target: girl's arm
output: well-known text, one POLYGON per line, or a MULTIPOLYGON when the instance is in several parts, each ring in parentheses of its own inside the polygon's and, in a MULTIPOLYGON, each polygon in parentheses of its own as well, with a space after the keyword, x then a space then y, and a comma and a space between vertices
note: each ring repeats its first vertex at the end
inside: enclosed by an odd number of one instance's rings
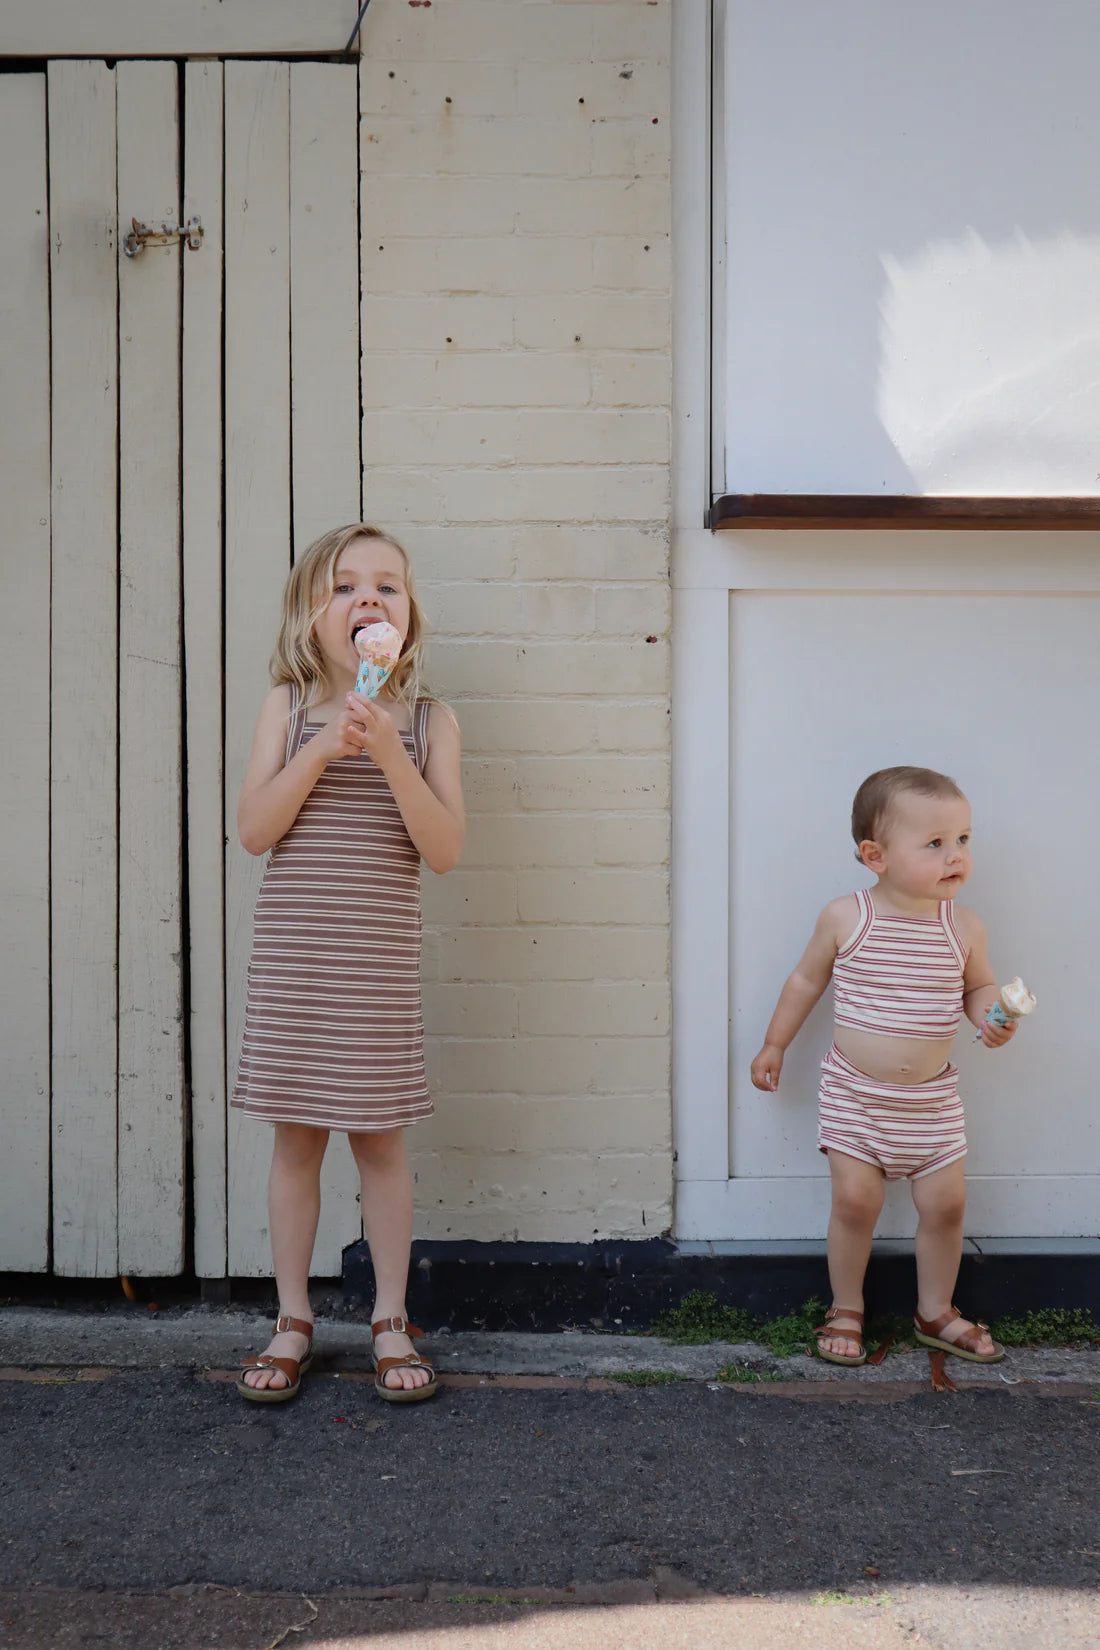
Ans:
POLYGON ((455 867, 465 839, 465 820, 460 771, 460 735, 457 720, 445 704, 432 703, 428 719, 428 751, 423 777, 408 754, 388 710, 357 694, 350 694, 347 700, 362 731, 359 743, 384 772, 411 839, 427 866, 439 875, 455 867))
POLYGON ((261 707, 238 807, 238 832, 243 845, 250 854, 262 855, 286 834, 329 761, 360 753, 362 748, 355 717, 346 709, 299 750, 289 764, 285 763, 290 697, 289 687, 283 684, 269 692, 261 707))
POLYGON ((785 1051, 828 986, 839 946, 854 927, 859 910, 853 896, 844 896, 831 902, 821 913, 806 951, 784 985, 766 1034, 765 1044, 751 1064, 751 1080, 758 1089, 776 1091, 785 1051))
POLYGON ((1016 1021, 1003 1026, 987 1022, 986 1016, 1000 993, 989 959, 987 936, 982 922, 973 911, 956 906, 954 913, 960 936, 968 951, 963 980, 965 1014, 981 1032, 983 1044, 990 1048, 1001 1046, 1009 1041, 1017 1029, 1016 1021))

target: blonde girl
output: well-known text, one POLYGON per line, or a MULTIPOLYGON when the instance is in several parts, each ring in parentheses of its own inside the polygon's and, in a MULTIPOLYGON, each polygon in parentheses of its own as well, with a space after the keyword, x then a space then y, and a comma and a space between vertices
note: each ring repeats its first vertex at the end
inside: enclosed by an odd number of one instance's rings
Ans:
POLYGON ((261 708, 238 809, 239 838, 249 853, 269 855, 257 904, 243 1044, 233 1106, 275 1127, 268 1213, 280 1312, 267 1351, 246 1363, 236 1389, 247 1401, 282 1402, 296 1396, 313 1353, 308 1278, 320 1207, 320 1168, 331 1130, 345 1131, 361 1177, 363 1219, 374 1268, 376 1294, 372 1323, 376 1391, 387 1401, 419 1401, 435 1394, 435 1371, 412 1345, 420 1333, 404 1316, 412 1224, 412 1191, 403 1130, 433 1111, 425 1080, 419 976, 421 860, 439 874, 456 865, 464 838, 459 729, 450 709, 425 694, 420 683, 424 624, 408 556, 394 538, 360 522, 326 533, 299 559, 287 582, 271 673, 274 684, 261 708), (355 691, 358 629, 385 620, 403 637, 399 661, 374 704, 355 691))

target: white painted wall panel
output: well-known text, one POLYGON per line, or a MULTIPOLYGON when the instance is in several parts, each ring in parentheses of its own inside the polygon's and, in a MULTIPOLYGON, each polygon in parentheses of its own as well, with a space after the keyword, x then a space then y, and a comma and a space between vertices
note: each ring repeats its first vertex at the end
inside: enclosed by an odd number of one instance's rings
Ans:
MULTIPOLYGON (((181 920, 182 843, 179 300, 181 247, 147 248, 131 259, 119 248, 119 1046, 118 1119, 119 1271, 140 1276, 177 1275, 184 1264, 184 1127, 181 920)), ((125 62, 116 68, 120 221, 179 221, 179 120, 175 64, 125 62)))
POLYGON ((1096 12, 1089 0, 1065 0, 1054 13, 1027 0, 963 7, 940 0, 918 7, 884 6, 874 0, 772 5, 766 0, 729 0, 725 7, 724 183, 725 291, 719 307, 726 334, 718 417, 725 434, 725 474, 716 491, 784 493, 1096 494, 1100 487, 1100 202, 1093 184, 1100 141, 1100 104, 1095 96, 1096 12))
MULTIPOLYGON (((802 951, 819 909, 833 896, 869 882, 854 862, 848 827, 851 798, 867 772, 903 762, 952 773, 974 804, 976 870, 961 899, 983 916, 999 977, 1022 973, 1039 997, 1040 1009, 1009 1050, 997 1054, 972 1046, 965 1024, 955 1048, 968 1118, 968 1177, 1006 1181, 1004 1198, 985 1192, 986 1234, 1035 1234, 1006 1190, 1019 1177, 1067 1177, 1067 1195, 1048 1208, 1051 1235, 1091 1230, 1100 1175, 1095 1036, 1074 982, 1089 977, 1093 923, 1078 916, 1100 906, 1100 869, 1092 844, 1097 799, 1095 765, 1082 758, 1100 711, 1100 598, 1093 594, 786 592, 731 593, 731 1174, 739 1181, 785 1182, 789 1196, 786 1237, 802 1177, 828 1175, 814 1137, 817 1066, 829 1039, 831 1003, 823 1000, 788 1053, 777 1097, 753 1090, 748 1073, 783 981, 802 951), (1085 1203, 1078 1178, 1092 1175, 1085 1203)), ((891 1198, 882 1234, 909 1227, 905 1189, 891 1198)))
POLYGON ((0 839, 0 1107, 6 1144, 0 1156, 0 1270, 44 1271, 48 1264, 49 1192, 49 837, 44 827, 49 807, 50 550, 48 241, 45 76, 28 74, 0 77, 0 223, 0 359, 9 391, 0 398, 0 492, 5 502, 0 564, 4 596, 0 608, 0 702, 4 704, 0 839))
POLYGON ((50 184, 52 437, 52 577, 51 752, 52 1052, 53 1056, 52 1163, 54 1269, 61 1275, 111 1276, 117 1273, 117 415, 116 118, 115 73, 100 63, 50 63, 48 77, 50 184))

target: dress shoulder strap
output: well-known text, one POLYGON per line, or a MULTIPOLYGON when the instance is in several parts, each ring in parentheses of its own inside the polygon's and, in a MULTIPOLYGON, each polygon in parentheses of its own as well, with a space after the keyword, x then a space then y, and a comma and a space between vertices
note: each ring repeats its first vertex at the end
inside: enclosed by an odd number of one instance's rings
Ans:
POLYGON ((423 773, 426 766, 428 751, 428 725, 432 701, 426 697, 415 700, 412 713, 412 733, 416 765, 419 772, 423 773))
POLYGON ((288 720, 287 737, 284 765, 288 765, 299 749, 306 718, 306 709, 302 706, 300 692, 297 683, 290 683, 291 701, 290 712, 288 720))

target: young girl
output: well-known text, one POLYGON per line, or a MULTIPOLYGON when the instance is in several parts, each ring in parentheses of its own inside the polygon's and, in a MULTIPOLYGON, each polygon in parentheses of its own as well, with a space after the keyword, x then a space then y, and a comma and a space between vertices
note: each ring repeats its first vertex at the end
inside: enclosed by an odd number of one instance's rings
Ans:
POLYGON ((296 1396, 313 1351, 308 1276, 320 1207, 319 1171, 331 1129, 345 1131, 361 1176, 363 1219, 374 1268, 376 1296, 371 1325, 377 1390, 386 1401, 420 1401, 436 1392, 434 1370, 414 1349, 404 1310, 412 1226, 412 1189, 402 1130, 433 1111, 425 1080, 419 975, 421 859, 440 874, 456 865, 464 835, 458 727, 449 709, 420 691, 424 623, 407 554, 377 528, 355 524, 324 534, 296 564, 288 580, 272 667, 273 687, 261 709, 237 813, 241 842, 252 855, 271 851, 257 902, 244 1036, 234 1106, 275 1126, 268 1211, 280 1312, 266 1353, 246 1363, 236 1389, 249 1401, 280 1402, 296 1396), (353 691, 359 662, 354 637, 363 625, 387 620, 404 639, 398 662, 375 703, 353 691))
POLYGON ((969 1322, 950 1304, 961 1258, 965 1201, 963 1112, 950 1051, 963 1011, 991 1049, 1009 1042, 1016 1029, 985 1020, 998 992, 989 963, 985 931, 975 914, 953 902, 972 869, 970 806, 953 780, 928 769, 901 767, 878 771, 862 783, 853 802, 852 829, 859 861, 877 876, 876 888, 836 898, 822 911, 807 950, 784 986, 763 1046, 750 1068, 757 1089, 776 1091, 785 1052, 833 977, 835 988, 835 1040, 822 1065, 818 1143, 830 1166, 833 1199, 826 1246, 833 1303, 817 1336, 820 1356, 837 1364, 863 1364, 863 1282, 886 1179, 909 1178, 919 1220, 915 1244, 918 1282, 917 1339, 975 1362, 992 1363, 1005 1356, 983 1325, 969 1322))

